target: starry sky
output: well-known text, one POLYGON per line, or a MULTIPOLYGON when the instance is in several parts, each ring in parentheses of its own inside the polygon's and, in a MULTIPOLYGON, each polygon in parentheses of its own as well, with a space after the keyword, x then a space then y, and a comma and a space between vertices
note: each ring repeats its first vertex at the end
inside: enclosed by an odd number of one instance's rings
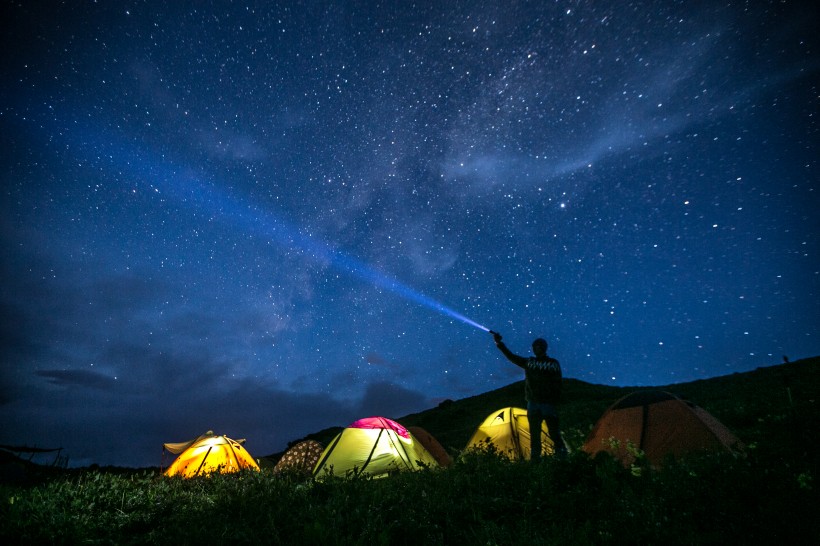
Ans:
POLYGON ((7 2, 2 35, 0 246, 1 250, 0 444, 63 448, 72 465, 159 466, 163 442, 190 440, 209 429, 241 439, 256 457, 279 451, 305 434, 374 414, 394 418, 507 385, 523 377, 496 349, 486 328, 500 331, 513 352, 527 355, 534 337, 545 337, 566 376, 609 386, 664 385, 724 375, 820 354, 819 170, 820 22, 813 1, 704 2, 638 1, 441 2, 91 1, 7 2))

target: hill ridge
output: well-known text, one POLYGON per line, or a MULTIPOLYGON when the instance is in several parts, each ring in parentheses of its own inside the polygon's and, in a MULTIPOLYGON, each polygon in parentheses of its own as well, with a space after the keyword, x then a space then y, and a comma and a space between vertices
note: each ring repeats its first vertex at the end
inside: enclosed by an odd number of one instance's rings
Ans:
MULTIPOLYGON (((820 355, 791 362, 759 367, 753 370, 684 382, 655 386, 630 386, 620 387, 596 384, 573 378, 565 378, 560 412, 562 433, 573 450, 580 447, 593 425, 605 410, 621 397, 639 390, 664 390, 694 403, 710 412, 740 437, 757 437, 760 432, 759 414, 779 419, 787 418, 798 411, 816 420, 818 412, 817 404, 820 399, 820 355)), ((457 400, 445 400, 435 407, 396 418, 389 416, 404 425, 420 427, 428 431, 453 455, 463 449, 476 427, 494 410, 504 407, 525 407, 523 379, 500 388, 457 400)), ((344 427, 334 425, 289 442, 288 447, 307 439, 316 440, 326 446, 344 427)), ((266 461, 276 463, 285 450, 261 458, 266 461)))

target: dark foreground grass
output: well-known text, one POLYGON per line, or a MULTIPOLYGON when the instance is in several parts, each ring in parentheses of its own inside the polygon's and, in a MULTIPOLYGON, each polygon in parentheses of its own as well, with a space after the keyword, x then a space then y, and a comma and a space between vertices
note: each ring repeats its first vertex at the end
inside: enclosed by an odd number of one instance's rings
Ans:
POLYGON ((577 452, 565 461, 547 460, 538 465, 508 462, 491 454, 473 454, 461 459, 450 469, 401 474, 378 480, 352 479, 317 482, 253 472, 188 480, 164 478, 153 472, 125 473, 90 471, 50 479, 34 486, 0 486, 0 539, 5 544, 212 544, 224 541, 231 544, 472 544, 707 544, 730 543, 757 544, 814 544, 820 532, 816 516, 820 501, 811 460, 787 463, 761 459, 754 453, 743 459, 714 455, 671 464, 659 472, 639 467, 627 470, 607 456, 594 459, 577 452))
MULTIPOLYGON (((736 432, 748 447, 746 458, 712 454, 667 464, 659 471, 640 466, 628 469, 606 456, 592 459, 578 450, 596 417, 625 391, 568 380, 561 414, 566 437, 575 451, 566 461, 545 459, 540 465, 510 462, 490 454, 471 454, 458 459, 453 468, 395 475, 379 480, 356 479, 315 482, 295 477, 277 476, 268 471, 183 480, 163 478, 157 471, 83 470, 29 474, 26 483, 0 486, 0 544, 359 544, 368 546, 414 544, 490 545, 495 544, 817 544, 820 531, 817 515, 820 507, 819 459, 820 447, 820 358, 672 387, 698 402, 736 432)), ((426 427, 456 455, 474 429, 491 410, 520 402, 521 384, 451 403, 402 419, 402 424, 426 427)))

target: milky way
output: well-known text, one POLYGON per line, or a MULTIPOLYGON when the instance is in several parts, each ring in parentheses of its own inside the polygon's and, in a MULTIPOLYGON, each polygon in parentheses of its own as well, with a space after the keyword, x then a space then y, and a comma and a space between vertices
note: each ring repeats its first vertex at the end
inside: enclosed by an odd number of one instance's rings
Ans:
POLYGON ((723 375, 819 354, 818 169, 818 16, 811 1, 693 5, 687 2, 282 2, 218 2, 19 2, 3 23, 2 151, 2 348, 0 444, 64 447, 73 464, 159 465, 162 442, 189 440, 208 430, 248 439, 248 450, 260 457, 310 432, 373 415, 393 418, 506 385, 522 377, 498 352, 484 328, 500 331, 513 351, 526 355, 533 337, 547 338, 567 377, 620 386, 663 385, 723 375))

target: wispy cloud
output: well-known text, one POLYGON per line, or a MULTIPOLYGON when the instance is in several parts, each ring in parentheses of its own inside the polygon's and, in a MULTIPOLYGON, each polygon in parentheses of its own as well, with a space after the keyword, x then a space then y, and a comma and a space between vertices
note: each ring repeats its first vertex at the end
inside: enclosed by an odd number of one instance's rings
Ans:
POLYGON ((103 390, 110 390, 115 388, 117 384, 116 377, 90 370, 36 370, 35 375, 46 378, 48 382, 54 385, 69 387, 74 386, 84 387, 103 390))

